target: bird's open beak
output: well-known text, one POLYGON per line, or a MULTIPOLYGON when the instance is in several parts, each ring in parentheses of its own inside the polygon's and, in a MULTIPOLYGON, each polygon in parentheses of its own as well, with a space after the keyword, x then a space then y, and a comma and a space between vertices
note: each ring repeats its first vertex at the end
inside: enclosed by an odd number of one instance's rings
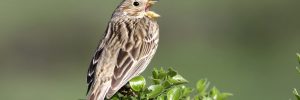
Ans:
POLYGON ((154 19, 160 17, 160 15, 152 11, 150 11, 151 6, 155 4, 155 3, 159 1, 157 0, 148 0, 148 2, 146 8, 145 7, 146 12, 146 16, 147 16, 152 19, 154 19))
POLYGON ((152 5, 156 3, 157 2, 159 1, 157 0, 149 0, 148 3, 148 4, 152 5))
POLYGON ((148 0, 145 10, 148 11, 149 11, 152 6, 153 5, 157 2, 159 1, 157 0, 148 0))

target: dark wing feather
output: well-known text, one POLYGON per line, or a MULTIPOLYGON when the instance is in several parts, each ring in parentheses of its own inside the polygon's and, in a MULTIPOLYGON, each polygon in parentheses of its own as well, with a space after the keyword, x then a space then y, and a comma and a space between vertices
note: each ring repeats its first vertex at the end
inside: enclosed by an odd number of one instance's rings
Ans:
MULTIPOLYGON (((103 49, 105 42, 109 39, 106 37, 100 42, 100 46, 99 44, 98 47, 91 61, 88 69, 87 78, 87 82, 88 86, 87 93, 88 94, 91 88, 94 83, 95 79, 96 67, 98 66, 100 59, 101 54, 102 56, 103 49)), ((105 33, 104 37, 105 36, 110 35, 110 24, 107 25, 109 25, 106 30, 105 33)))
POLYGON ((94 55, 94 56, 91 61, 90 64, 90 65, 88 69, 87 80, 88 88, 87 93, 88 93, 91 87, 93 82, 94 82, 95 69, 98 63, 100 55, 102 54, 103 48, 99 48, 94 55))
POLYGON ((87 79, 88 88, 87 93, 87 95, 94 81, 95 75, 95 69, 98 63, 100 55, 102 54, 103 50, 103 48, 99 48, 96 52, 90 63, 90 65, 88 70, 87 79))

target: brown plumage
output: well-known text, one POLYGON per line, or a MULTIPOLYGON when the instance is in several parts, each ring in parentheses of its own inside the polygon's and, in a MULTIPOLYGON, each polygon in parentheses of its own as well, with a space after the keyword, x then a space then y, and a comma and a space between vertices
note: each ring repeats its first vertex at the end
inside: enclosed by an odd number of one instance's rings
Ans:
POLYGON ((117 8, 114 12, 106 30, 105 35, 98 47, 89 67, 88 72, 87 78, 88 88, 88 92, 87 96, 88 100, 104 100, 105 97, 109 98, 114 95, 117 91, 131 79, 139 74, 144 71, 147 66, 154 55, 158 45, 159 31, 159 27, 155 19, 160 16, 148 9, 157 1, 149 0, 124 0, 117 8))

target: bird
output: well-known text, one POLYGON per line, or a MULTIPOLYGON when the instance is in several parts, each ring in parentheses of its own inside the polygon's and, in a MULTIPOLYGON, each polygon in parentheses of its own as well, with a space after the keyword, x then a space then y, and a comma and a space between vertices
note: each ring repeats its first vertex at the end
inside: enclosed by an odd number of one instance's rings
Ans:
POLYGON ((146 68, 150 62, 154 55, 157 49, 159 40, 159 26, 156 20, 161 16, 150 9, 159 0, 123 0, 117 7, 114 11, 108 23, 103 37, 97 46, 95 53, 90 63, 87 74, 87 82, 88 86, 87 95, 87 100, 100 100, 109 99, 122 87, 130 80, 135 77, 141 74, 146 68))

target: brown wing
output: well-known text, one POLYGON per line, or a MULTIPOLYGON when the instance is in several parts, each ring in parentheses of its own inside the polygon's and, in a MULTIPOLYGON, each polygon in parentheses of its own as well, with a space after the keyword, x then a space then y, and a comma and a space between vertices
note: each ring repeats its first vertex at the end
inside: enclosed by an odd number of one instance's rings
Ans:
POLYGON ((155 52, 157 48, 158 38, 158 27, 157 23, 146 19, 140 19, 139 23, 122 21, 111 22, 107 28, 105 37, 102 42, 99 46, 91 63, 89 68, 87 77, 88 89, 91 93, 88 97, 92 100, 91 98, 97 97, 104 98, 104 95, 109 98, 132 78, 140 74, 146 67, 149 63, 155 52), (105 64, 113 64, 113 66, 105 64), (110 77, 110 73, 112 73, 112 77, 110 77), (110 78, 107 80, 105 79, 109 77, 110 78))
POLYGON ((107 41, 111 41, 111 39, 112 38, 108 37, 112 35, 111 28, 111 24, 108 24, 108 26, 105 32, 104 39, 102 39, 100 44, 99 44, 93 57, 90 63, 90 65, 88 69, 87 78, 87 83, 88 85, 87 94, 89 98, 92 94, 89 94, 89 92, 93 92, 93 90, 97 89, 95 88, 99 89, 102 87, 98 86, 99 87, 95 86, 100 84, 99 83, 102 83, 98 80, 100 79, 101 81, 101 78, 95 74, 99 73, 101 72, 97 72, 97 68, 100 69, 97 67, 101 67, 102 64, 100 63, 104 63, 102 61, 104 58, 101 56, 106 55, 104 54, 108 52, 105 50, 106 44, 107 41), (98 83, 96 83, 97 81, 98 83), (104 52, 105 51, 107 52, 104 52))
POLYGON ((105 96, 110 97, 116 92, 132 78, 138 75, 145 70, 145 69, 150 62, 153 56, 154 55, 158 45, 158 33, 159 31, 157 23, 147 19, 141 19, 137 24, 135 23, 124 23, 120 26, 123 26, 123 31, 127 31, 125 32, 119 32, 124 34, 124 33, 128 32, 128 38, 119 51, 117 59, 117 63, 115 68, 114 71, 114 75, 112 79, 111 88, 105 96))
POLYGON ((88 100, 102 100, 104 99, 106 94, 109 90, 111 86, 112 82, 112 78, 114 74, 114 70, 117 60, 117 58, 119 54, 119 50, 121 49, 123 40, 126 39, 126 33, 120 33, 124 30, 118 23, 112 22, 111 21, 108 25, 105 36, 98 48, 92 60, 89 68, 87 77, 88 89, 88 100))

